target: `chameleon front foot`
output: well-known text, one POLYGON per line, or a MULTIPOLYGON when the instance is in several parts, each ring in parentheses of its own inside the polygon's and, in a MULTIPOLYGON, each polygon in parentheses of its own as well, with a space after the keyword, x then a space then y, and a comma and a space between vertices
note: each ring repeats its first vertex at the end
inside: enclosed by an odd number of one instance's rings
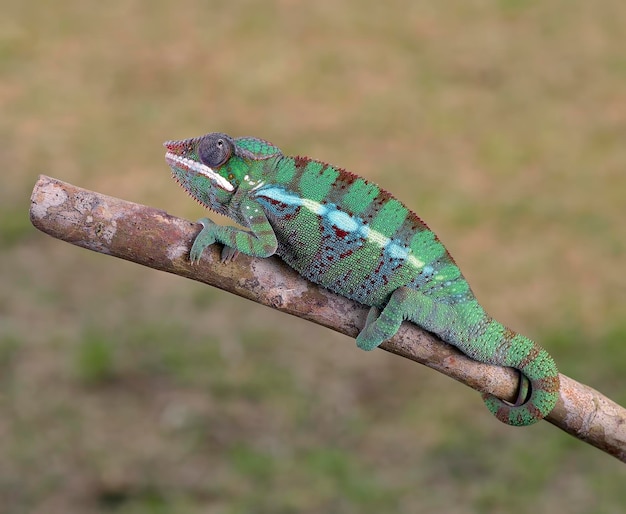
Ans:
POLYGON ((208 218, 200 218, 197 223, 202 224, 203 228, 194 241, 190 253, 190 260, 192 264, 196 264, 200 261, 203 251, 208 247, 216 242, 216 232, 217 226, 213 221, 208 218))

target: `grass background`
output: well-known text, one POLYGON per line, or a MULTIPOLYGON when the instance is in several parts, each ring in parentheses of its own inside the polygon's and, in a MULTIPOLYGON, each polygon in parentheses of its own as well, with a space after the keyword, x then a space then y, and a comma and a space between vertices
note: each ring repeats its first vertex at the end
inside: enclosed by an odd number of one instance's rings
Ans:
POLYGON ((0 512, 232 513, 347 512, 522 512, 618 513, 626 506, 625 471, 621 463, 545 424, 517 430, 494 422, 475 393, 427 369, 382 352, 359 353, 350 339, 192 282, 72 247, 38 233, 28 222, 29 194, 39 172, 194 219, 204 214, 169 177, 160 142, 217 130, 266 138, 290 154, 308 154, 362 174, 394 192, 425 219, 448 246, 488 310, 505 323, 537 339, 551 351, 563 372, 626 404, 626 296, 624 206, 626 199, 626 4, 618 0, 550 2, 507 0, 344 2, 244 1, 216 2, 3 0, 0 21, 0 347, 0 512))

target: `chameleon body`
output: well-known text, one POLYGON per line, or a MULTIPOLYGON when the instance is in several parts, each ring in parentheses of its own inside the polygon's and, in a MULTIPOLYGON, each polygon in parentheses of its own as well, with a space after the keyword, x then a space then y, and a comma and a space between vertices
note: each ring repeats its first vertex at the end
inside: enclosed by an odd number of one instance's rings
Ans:
POLYGON ((403 320, 408 320, 433 333, 477 361, 516 368, 527 379, 516 404, 510 404, 490 395, 482 395, 487 407, 499 420, 511 425, 529 425, 548 415, 558 399, 559 377, 554 361, 544 349, 526 337, 507 328, 489 316, 477 301, 462 273, 438 238, 419 217, 386 191, 361 177, 323 162, 304 157, 288 157, 270 142, 251 137, 233 138, 223 133, 212 133, 196 138, 166 142, 166 159, 176 180, 201 204, 236 221, 244 229, 218 225, 206 218, 202 218, 203 229, 194 241, 190 254, 191 262, 198 262, 205 247, 217 242, 224 244, 223 259, 228 260, 239 252, 258 257, 277 255, 304 277, 337 293, 371 307, 364 327, 356 339, 357 345, 364 350, 372 350, 397 332, 403 320))

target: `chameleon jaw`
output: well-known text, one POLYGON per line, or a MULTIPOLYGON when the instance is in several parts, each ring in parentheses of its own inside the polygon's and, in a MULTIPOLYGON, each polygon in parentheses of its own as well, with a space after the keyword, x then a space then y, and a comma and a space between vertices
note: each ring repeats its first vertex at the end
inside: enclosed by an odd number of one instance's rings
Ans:
POLYGON ((165 157, 168 165, 205 176, 219 187, 230 192, 234 190, 234 186, 223 177, 217 173, 211 168, 199 162, 176 154, 170 151, 167 151, 165 157))

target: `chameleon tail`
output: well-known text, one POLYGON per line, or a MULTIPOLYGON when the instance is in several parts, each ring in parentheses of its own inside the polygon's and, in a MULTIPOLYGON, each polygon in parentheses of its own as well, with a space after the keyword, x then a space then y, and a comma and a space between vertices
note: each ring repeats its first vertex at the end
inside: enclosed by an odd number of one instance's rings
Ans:
POLYGON ((525 395, 521 396, 519 405, 511 405, 492 395, 483 394, 483 399, 488 409, 501 421, 509 425, 522 426, 533 424, 548 415, 555 405, 559 397, 559 373, 551 356, 540 346, 525 336, 515 333, 493 320, 489 322, 503 335, 498 343, 494 358, 490 360, 495 364, 512 367, 518 370, 528 379, 530 387, 530 396, 525 395))

